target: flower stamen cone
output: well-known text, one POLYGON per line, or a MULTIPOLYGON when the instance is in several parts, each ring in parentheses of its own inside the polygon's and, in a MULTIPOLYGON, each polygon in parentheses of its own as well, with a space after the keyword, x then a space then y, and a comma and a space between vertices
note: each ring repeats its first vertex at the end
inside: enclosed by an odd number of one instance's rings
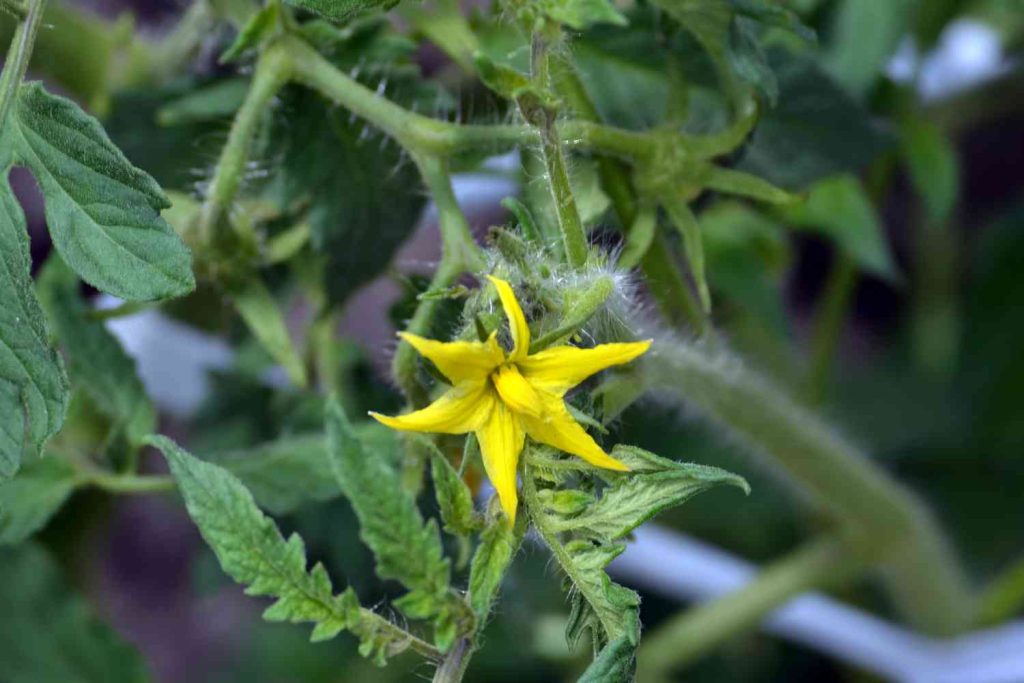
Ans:
POLYGON ((588 349, 560 345, 530 355, 530 329, 510 283, 496 277, 487 276, 497 292, 508 321, 513 347, 508 353, 499 345, 494 334, 486 341, 440 342, 405 333, 399 336, 437 366, 453 386, 427 408, 393 418, 372 412, 371 417, 397 430, 453 434, 474 433, 478 439, 486 472, 495 488, 508 519, 514 522, 518 505, 516 478, 518 463, 526 437, 584 459, 596 467, 627 472, 628 467, 605 452, 570 414, 563 398, 568 391, 592 375, 610 367, 630 362, 650 349, 651 341, 604 344, 588 349))

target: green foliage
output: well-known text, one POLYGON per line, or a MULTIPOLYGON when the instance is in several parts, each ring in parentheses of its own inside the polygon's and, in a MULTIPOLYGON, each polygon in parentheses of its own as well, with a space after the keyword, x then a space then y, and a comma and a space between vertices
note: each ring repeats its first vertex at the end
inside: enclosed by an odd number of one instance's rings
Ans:
POLYGON ((792 225, 824 234, 833 239, 839 247, 852 256, 864 270, 883 278, 892 279, 898 277, 879 217, 859 180, 850 176, 838 176, 817 183, 811 187, 805 202, 788 208, 782 212, 785 220, 792 225))
POLYGON ((630 680, 633 674, 635 645, 627 636, 623 636, 605 646, 576 683, 619 683, 630 680))
POLYGON ((79 296, 80 283, 77 277, 55 254, 47 263, 38 280, 39 297, 69 362, 69 371, 75 386, 81 388, 98 411, 111 420, 111 434, 124 436, 130 449, 137 449, 144 437, 154 432, 156 425, 156 411, 136 373, 135 361, 125 354, 118 341, 101 322, 89 316, 92 311, 79 296))
POLYGON ((45 526, 49 520, 63 505, 78 483, 75 469, 64 459, 52 454, 23 465, 17 476, 9 480, 0 482, 0 546, 20 543, 45 526))
POLYGON ((0 277, 0 480, 11 477, 25 458, 39 456, 45 442, 59 430, 63 422, 68 403, 68 385, 63 364, 57 354, 49 345, 47 326, 32 287, 29 246, 24 215, 14 196, 4 171, 0 180, 0 277))
POLYGON ((940 224, 949 218, 957 200, 959 185, 959 164, 951 141, 936 127, 923 120, 909 120, 901 128, 901 149, 916 190, 923 199, 930 221, 940 224))
POLYGON ((479 515, 475 512, 472 495, 468 487, 458 473, 440 450, 430 444, 432 476, 441 518, 445 530, 452 534, 466 536, 480 528, 481 522, 479 515))
POLYGON ((576 30, 583 30, 595 24, 600 24, 604 23, 624 26, 628 23, 625 17, 618 11, 610 0, 544 0, 540 5, 540 10, 554 21, 564 24, 576 30))
MULTIPOLYGON (((831 41, 824 58, 829 70, 852 92, 864 94, 877 77, 882 67, 892 54, 901 38, 906 34, 912 11, 917 5, 922 4, 919 0, 890 0, 886 2, 860 2, 856 0, 845 0, 840 3, 831 28, 831 41)), ((935 11, 931 8, 923 14, 935 11)))
POLYGON ((39 83, 23 84, 4 130, 3 145, 12 150, 13 162, 26 164, 36 177, 46 201, 46 217, 54 243, 64 259, 85 281, 118 297, 133 300, 153 300, 183 295, 195 288, 188 249, 158 213, 170 204, 153 178, 131 165, 109 139, 98 122, 70 101, 47 93, 39 83))
POLYGON ((365 12, 376 10, 386 11, 397 5, 399 0, 284 0, 289 4, 300 9, 306 10, 330 20, 339 23, 344 23, 365 12))
MULTIPOLYGON (((272 130, 273 150, 269 153, 282 158, 279 174, 270 192, 286 207, 305 207, 313 249, 325 256, 324 280, 328 299, 335 304, 344 301, 353 290, 372 279, 388 266, 396 250, 412 233, 425 202, 423 194, 413 189, 420 186, 419 174, 398 146, 346 112, 329 104, 312 91, 297 88, 285 92, 281 109, 286 118, 272 130)), ((343 70, 357 69, 360 76, 372 89, 382 85, 390 99, 431 110, 447 102, 443 94, 417 80, 418 71, 409 59, 414 45, 392 34, 378 22, 363 22, 342 33, 322 24, 305 25, 314 42, 343 70)))
POLYGON ((433 519, 425 523, 411 495, 403 488, 398 472, 374 454, 366 451, 337 401, 328 403, 326 415, 328 455, 340 488, 351 503, 360 523, 360 536, 376 557, 376 572, 381 578, 398 580, 410 591, 394 603, 413 619, 434 619, 436 640, 439 648, 445 651, 454 641, 457 631, 465 629, 466 610, 464 603, 449 591, 450 563, 444 556, 439 531, 433 519))
POLYGON ((267 352, 283 366, 292 382, 301 387, 307 384, 306 368, 293 343, 283 314, 273 296, 259 277, 254 275, 245 281, 230 286, 231 297, 239 314, 267 352))
POLYGON ((566 636, 573 647, 589 629, 597 647, 611 647, 594 673, 626 670, 632 654, 624 654, 620 640, 625 639, 632 650, 639 640, 639 596, 633 591, 612 582, 605 572, 605 566, 626 549, 620 540, 641 524, 663 510, 683 503, 698 493, 720 484, 729 484, 747 490, 746 481, 720 469, 671 461, 635 447, 617 446, 612 454, 632 469, 629 473, 620 473, 596 469, 580 461, 562 458, 543 448, 530 449, 528 476, 555 485, 532 492, 535 483, 526 483, 527 499, 532 519, 567 575, 570 590, 571 610, 566 636), (608 481, 599 496, 591 484, 569 488, 574 476, 597 475, 608 481))
POLYGON ((486 618, 500 587, 502 580, 519 544, 521 538, 503 516, 495 516, 484 528, 480 536, 480 542, 471 564, 469 584, 469 602, 478 620, 481 624, 486 618))
POLYGON ((247 593, 256 596, 272 596, 276 600, 264 613, 264 618, 271 621, 310 622, 315 624, 312 638, 316 641, 332 638, 354 621, 351 592, 336 597, 325 569, 318 564, 308 571, 304 545, 297 535, 284 539, 273 522, 259 510, 251 494, 237 478, 219 466, 198 460, 164 437, 153 437, 149 443, 162 451, 176 480, 190 515, 217 556, 224 571, 237 581, 247 585, 247 593))
POLYGON ((230 63, 238 59, 245 52, 256 48, 274 31, 280 19, 280 5, 276 2, 269 2, 251 17, 239 32, 234 41, 221 55, 218 61, 222 64, 230 63))
POLYGON ((0 622, 0 680, 10 683, 142 683, 151 679, 139 655, 105 624, 99 621, 86 601, 70 589, 56 564, 42 548, 30 544, 14 549, 4 549, 0 554, 0 604, 4 607, 0 622))

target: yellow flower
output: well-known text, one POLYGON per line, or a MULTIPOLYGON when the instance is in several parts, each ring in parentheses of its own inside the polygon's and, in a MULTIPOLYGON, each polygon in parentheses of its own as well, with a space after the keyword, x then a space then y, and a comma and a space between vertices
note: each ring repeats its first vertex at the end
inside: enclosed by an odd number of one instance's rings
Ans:
POLYGON ((587 350, 563 345, 529 355, 530 332, 524 315, 510 285, 501 279, 488 277, 496 289, 509 322, 513 347, 509 354, 498 344, 496 332, 485 342, 473 341, 440 342, 405 333, 399 335, 434 364, 452 383, 452 388, 426 408, 396 418, 370 412, 371 416, 387 426, 400 430, 454 434, 475 433, 480 445, 484 465, 510 521, 514 521, 518 502, 516 483, 518 462, 526 437, 580 457, 595 466, 625 472, 629 468, 607 454, 569 413, 563 397, 572 388, 590 376, 609 367, 629 362, 648 350, 651 341, 605 344, 587 350))

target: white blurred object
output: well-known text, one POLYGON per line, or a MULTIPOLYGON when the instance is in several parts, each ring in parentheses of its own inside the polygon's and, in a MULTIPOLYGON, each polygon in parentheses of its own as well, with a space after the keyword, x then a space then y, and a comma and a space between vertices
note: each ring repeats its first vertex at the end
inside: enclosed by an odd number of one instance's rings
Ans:
POLYGON ((995 30, 983 23, 967 19, 960 19, 949 24, 942 34, 934 50, 922 56, 912 37, 906 37, 887 66, 887 74, 897 82, 908 83, 916 81, 918 92, 923 100, 930 101, 946 98, 997 77, 1009 69, 1009 65, 1005 59, 999 35, 995 30))
MULTIPOLYGON (((817 593, 808 593, 786 603, 768 616, 761 625, 767 632, 803 645, 890 680, 911 683, 1021 683, 1024 679, 1024 622, 1020 621, 946 640, 926 637, 817 593)), ((653 525, 647 525, 637 530, 626 551, 611 563, 610 572, 624 582, 681 601, 706 601, 738 590, 756 578, 757 567, 728 553, 678 533, 653 525)))

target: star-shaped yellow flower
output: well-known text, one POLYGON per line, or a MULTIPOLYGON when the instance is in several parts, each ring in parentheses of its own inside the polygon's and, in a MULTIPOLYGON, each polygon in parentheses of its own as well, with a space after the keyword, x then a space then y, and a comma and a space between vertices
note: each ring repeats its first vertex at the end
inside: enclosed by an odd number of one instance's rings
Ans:
POLYGON ((509 520, 514 522, 518 501, 516 482, 518 462, 526 437, 580 457, 598 467, 626 472, 629 468, 607 454, 569 413, 563 398, 566 392, 590 376, 609 367, 629 362, 648 350, 652 341, 604 344, 587 350, 563 345, 529 355, 530 332, 524 315, 510 285, 502 279, 488 276, 497 291, 510 325, 513 348, 509 354, 498 344, 496 332, 485 342, 473 341, 440 342, 405 333, 399 335, 434 364, 452 382, 452 388, 426 408, 396 418, 370 412, 377 421, 399 430, 456 434, 474 432, 479 442, 486 471, 496 490, 509 520))

